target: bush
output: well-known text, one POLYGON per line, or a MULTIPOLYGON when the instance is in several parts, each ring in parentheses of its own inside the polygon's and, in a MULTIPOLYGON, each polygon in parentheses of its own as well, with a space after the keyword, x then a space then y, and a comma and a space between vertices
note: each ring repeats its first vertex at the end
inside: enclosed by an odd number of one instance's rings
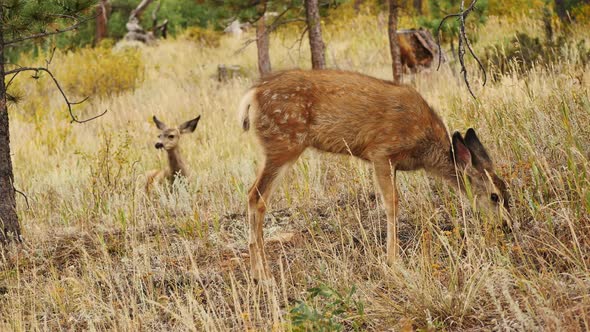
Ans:
POLYGON ((140 52, 136 49, 128 48, 116 51, 106 47, 99 47, 95 48, 84 48, 74 52, 69 52, 58 57, 56 61, 60 65, 54 72, 68 94, 81 98, 89 96, 94 97, 103 97, 115 95, 137 88, 144 81, 144 67, 140 52))
POLYGON ((186 40, 193 42, 205 47, 215 47, 215 48, 220 46, 220 40, 222 33, 214 31, 208 29, 204 29, 199 27, 192 27, 185 30, 182 34, 180 38, 186 40))
POLYGON ((537 37, 533 38, 525 33, 519 33, 506 45, 498 44, 485 49, 484 63, 487 67, 487 71, 491 72, 495 75, 508 73, 514 69, 520 74, 525 73, 537 64, 546 65, 553 64, 563 60, 568 60, 585 65, 590 57, 590 51, 586 45, 586 40, 580 40, 576 42, 567 39, 563 36, 557 37, 555 41, 547 40, 544 41, 537 37))

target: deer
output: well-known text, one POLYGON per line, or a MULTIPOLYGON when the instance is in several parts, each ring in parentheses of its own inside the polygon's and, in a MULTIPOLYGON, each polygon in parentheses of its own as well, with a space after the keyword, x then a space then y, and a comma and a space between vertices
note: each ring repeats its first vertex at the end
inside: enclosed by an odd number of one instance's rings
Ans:
POLYGON ((386 261, 389 266, 395 264, 399 249, 397 231, 398 193, 396 183, 396 172, 424 169, 427 173, 443 178, 465 193, 468 187, 478 197, 484 197, 485 206, 509 211, 509 193, 505 182, 495 173, 492 160, 473 129, 469 128, 464 136, 457 130, 451 137, 442 120, 413 87, 375 78, 354 72, 335 70, 287 70, 263 77, 244 94, 238 108, 240 124, 244 131, 253 130, 264 156, 264 161, 255 181, 248 192, 249 251, 251 276, 256 280, 269 280, 263 240, 263 220, 273 189, 280 178, 308 147, 330 153, 350 155, 372 163, 376 185, 383 203, 387 220, 386 261))
POLYGON ((173 184, 178 177, 189 177, 189 172, 183 159, 180 154, 179 143, 181 135, 194 132, 200 119, 200 114, 199 116, 182 124, 175 128, 170 128, 153 115, 153 121, 160 132, 158 135, 158 140, 155 144, 155 149, 164 149, 168 157, 168 167, 164 169, 159 169, 153 170, 147 173, 146 192, 150 192, 151 187, 155 184, 160 183, 167 179, 169 184, 173 184))

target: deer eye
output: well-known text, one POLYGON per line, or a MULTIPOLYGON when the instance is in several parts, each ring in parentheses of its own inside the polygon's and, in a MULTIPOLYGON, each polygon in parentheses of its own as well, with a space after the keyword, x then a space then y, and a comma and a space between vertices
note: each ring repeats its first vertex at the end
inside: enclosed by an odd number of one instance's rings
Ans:
POLYGON ((499 201, 499 197, 496 193, 492 193, 490 197, 490 198, 493 202, 498 203, 499 201))
POLYGON ((173 135, 169 135, 168 138, 170 139, 174 139, 175 136, 173 135))

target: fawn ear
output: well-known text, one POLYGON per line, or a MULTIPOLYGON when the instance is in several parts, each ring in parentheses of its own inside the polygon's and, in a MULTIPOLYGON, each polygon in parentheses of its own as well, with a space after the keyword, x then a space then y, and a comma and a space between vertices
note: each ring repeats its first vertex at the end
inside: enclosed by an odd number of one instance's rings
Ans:
POLYGON ((452 137, 452 149, 451 154, 453 155, 457 165, 464 168, 472 164, 472 156, 470 151, 466 145, 460 133, 459 132, 455 132, 452 137))
POLYGON ((469 128, 466 133, 465 138, 465 143, 468 148, 472 154, 473 164, 476 168, 481 169, 493 169, 493 163, 481 141, 478 138, 473 128, 469 128))
POLYGON ((191 120, 184 123, 179 126, 179 129, 182 134, 187 133, 193 133, 196 128, 201 116, 200 115, 196 118, 191 120))
POLYGON ((153 121, 156 125, 158 129, 163 130, 164 130, 168 127, 165 124, 157 119, 156 116, 153 116, 153 121))

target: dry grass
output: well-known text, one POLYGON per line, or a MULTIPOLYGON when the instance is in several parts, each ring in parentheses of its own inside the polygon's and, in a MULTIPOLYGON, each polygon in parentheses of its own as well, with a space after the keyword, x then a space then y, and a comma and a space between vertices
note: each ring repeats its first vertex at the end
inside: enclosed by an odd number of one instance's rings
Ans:
MULTIPOLYGON (((496 216, 475 213, 444 184, 420 172, 403 174, 400 180, 402 260, 394 267, 384 265, 385 215, 375 193, 369 166, 352 158, 308 152, 297 162, 277 191, 264 226, 275 285, 257 285, 249 280, 247 257, 246 193, 255 176, 259 159, 252 135, 242 133, 234 114, 240 97, 256 75, 254 47, 235 55, 241 41, 224 37, 219 48, 203 48, 185 41, 165 41, 157 47, 141 49, 145 73, 138 89, 94 100, 76 110, 89 116, 109 108, 109 114, 86 125, 70 125, 59 98, 46 82, 20 81, 27 99, 46 98, 49 102, 35 106, 44 111, 40 117, 28 117, 27 103, 11 107, 11 130, 17 188, 29 194, 30 210, 19 197, 19 210, 26 243, 0 253, 0 330, 305 330, 344 328, 348 330, 435 330, 590 330, 590 106, 590 70, 577 64, 573 55, 550 67, 538 66, 526 77, 507 76, 476 90, 479 100, 471 100, 458 75, 449 67, 407 78, 443 116, 450 130, 475 127, 495 158, 497 167, 509 183, 514 198, 512 233, 506 234, 499 229, 496 216), (196 133, 182 138, 183 153, 193 172, 190 182, 148 198, 143 193, 144 172, 164 164, 167 158, 153 148, 157 131, 149 120, 154 114, 166 122, 177 123, 203 114, 196 133), (212 79, 219 63, 244 65, 249 76, 223 84, 212 79)), ((346 29, 328 26, 328 63, 333 67, 356 70, 379 77, 391 76, 384 21, 374 25, 371 17, 359 17, 346 29)), ((289 49, 297 35, 284 33, 272 39, 273 68, 308 67, 307 47, 289 49)), ((507 34, 507 22, 492 19, 486 29, 507 34)), ((537 23, 522 18, 520 23, 530 31, 541 31, 537 23)), ((53 67, 68 66, 66 56, 55 59, 53 67)), ((80 75, 92 80, 92 74, 80 68, 80 75)))

